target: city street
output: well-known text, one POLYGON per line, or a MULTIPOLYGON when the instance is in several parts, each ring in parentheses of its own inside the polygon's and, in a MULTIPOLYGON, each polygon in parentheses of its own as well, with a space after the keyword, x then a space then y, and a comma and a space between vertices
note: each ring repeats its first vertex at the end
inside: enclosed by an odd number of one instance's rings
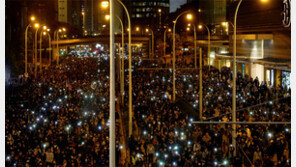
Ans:
MULTIPOLYGON (((5 78, 5 166, 52 167, 100 166, 181 167, 216 166, 220 167, 291 166, 291 50, 291 30, 287 22, 282 22, 273 18, 282 10, 280 4, 275 0, 238 0, 234 1, 218 0, 188 0, 181 4, 168 1, 149 3, 145 1, 103 1, 91 3, 87 0, 74 2, 66 1, 30 3, 26 1, 5 2, 11 11, 15 5, 22 4, 29 12, 22 16, 25 22, 15 30, 8 27, 7 31, 16 33, 7 33, 6 44, 8 49, 6 67, 10 76, 5 78), (34 5, 48 6, 49 16, 39 14, 34 5), (56 7, 59 15, 49 18, 51 9, 56 7), (250 21, 244 17, 246 13, 256 17, 257 21, 250 21), (77 12, 79 16, 70 12, 67 8, 77 12), (21 39, 14 38, 17 34, 21 34, 21 39), (269 11, 269 16, 265 16, 265 11, 269 11), (91 11, 99 7, 100 11, 91 11), (208 12, 216 10, 213 15, 208 12)), ((5 20, 7 25, 12 25, 20 23, 5 20)), ((15 14, 9 12, 8 18, 16 18, 15 14)))

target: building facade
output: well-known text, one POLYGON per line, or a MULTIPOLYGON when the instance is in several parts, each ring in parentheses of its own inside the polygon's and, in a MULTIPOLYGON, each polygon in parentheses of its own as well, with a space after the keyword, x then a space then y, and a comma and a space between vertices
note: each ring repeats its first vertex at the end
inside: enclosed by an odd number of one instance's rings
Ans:
MULTIPOLYGON (((290 6, 290 0, 270 0, 266 3, 256 0, 249 0, 242 3, 238 13, 237 24, 237 71, 244 75, 248 75, 254 78, 258 77, 259 80, 265 82, 270 86, 275 86, 282 85, 285 87, 290 87, 291 52, 291 31, 289 22, 290 6)), ((230 65, 232 61, 233 39, 233 32, 230 25, 229 46, 229 54, 221 55, 217 54, 216 64, 220 66, 224 63, 230 65)), ((234 14, 237 2, 233 2, 230 12, 234 14)), ((233 15, 228 19, 233 21, 233 15)))
POLYGON ((160 27, 165 18, 166 15, 169 14, 170 6, 170 1, 168 0, 129 0, 128 3, 130 13, 133 24, 144 25, 150 26, 153 27, 160 27))

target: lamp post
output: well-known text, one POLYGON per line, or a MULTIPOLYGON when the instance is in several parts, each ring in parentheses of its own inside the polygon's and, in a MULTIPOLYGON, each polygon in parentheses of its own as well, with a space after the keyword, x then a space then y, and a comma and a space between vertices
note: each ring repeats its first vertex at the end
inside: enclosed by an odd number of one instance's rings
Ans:
MULTIPOLYGON (((40 27, 38 27, 35 32, 35 70, 34 75, 36 79, 37 75, 37 61, 38 63, 37 59, 37 55, 38 57, 37 52, 37 39, 38 31, 40 27)), ((43 27, 42 25, 43 29, 46 29, 46 27, 43 23, 43 27)))
POLYGON ((122 103, 124 103, 124 95, 123 97, 124 91, 124 28, 123 23, 119 16, 116 15, 116 18, 120 21, 122 34, 122 38, 121 51, 121 58, 118 59, 121 59, 120 66, 121 67, 120 70, 120 76, 121 74, 120 81, 120 87, 122 99, 122 103))
POLYGON ((202 48, 200 48, 199 67, 199 117, 201 122, 202 120, 202 114, 203 110, 202 101, 203 90, 201 89, 203 89, 202 84, 202 79, 203 81, 202 76, 202 48))
POLYGON ((154 33, 152 29, 150 28, 146 28, 145 31, 148 32, 149 32, 150 29, 152 36, 152 57, 154 57, 154 33))
POLYGON ((161 21, 162 17, 161 19, 162 15, 162 9, 160 8, 159 7, 158 12, 160 16, 159 19, 159 25, 161 28, 161 21))
POLYGON ((52 57, 51 53, 52 49, 51 42, 51 37, 49 33, 45 33, 48 35, 49 41, 49 65, 51 65, 51 57, 52 57))
MULTIPOLYGON (((26 78, 28 77, 27 66, 27 61, 28 63, 27 56, 27 40, 28 36, 27 38, 28 28, 31 27, 31 23, 29 23, 25 30, 25 74, 24 74, 26 78)), ((38 28, 39 26, 38 22, 37 24, 36 22, 34 25, 35 28, 38 28)), ((33 16, 29 19, 31 19, 31 21, 35 21, 35 17, 33 16)))
POLYGON ((85 12, 83 10, 82 14, 83 18, 83 33, 85 36, 85 12))
MULTIPOLYGON (((120 87, 122 99, 122 103, 124 103, 124 99, 123 95, 124 91, 124 28, 123 23, 121 19, 118 15, 115 15, 118 20, 119 20, 121 27, 122 35, 121 54, 121 58, 119 58, 120 80, 120 87)), ((107 15, 105 17, 106 20, 109 20, 111 16, 107 15)))
POLYGON ((114 47, 114 41, 115 43, 114 34, 114 0, 110 0, 110 121, 109 136, 110 140, 109 149, 109 166, 111 167, 115 167, 116 164, 115 163, 116 159, 115 154, 115 143, 116 139, 115 132, 116 134, 115 127, 115 102, 115 63, 114 56, 115 58, 114 47))
MULTIPOLYGON (((40 54, 40 72, 42 72, 42 34, 45 35, 47 35, 48 34, 49 38, 49 49, 51 47, 50 44, 51 46, 51 41, 49 33, 48 33, 45 32, 47 31, 48 32, 51 30, 49 29, 48 29, 45 31, 41 31, 40 34, 40 46, 39 50, 40 54)), ((51 54, 49 50, 49 57, 51 60, 51 54)))
POLYGON ((57 54, 58 52, 57 57, 56 65, 58 66, 59 64, 59 53, 60 55, 59 50, 59 37, 58 33, 61 33, 63 30, 65 33, 66 29, 64 28, 60 29, 57 29, 54 33, 54 39, 56 36, 57 44, 57 54))
MULTIPOLYGON (((176 19, 172 22, 174 23, 173 28, 173 101, 175 101, 175 92, 176 94, 175 87, 175 30, 176 24, 180 16, 181 16, 185 14, 190 12, 188 11, 186 11, 178 15, 176 19)), ((187 19, 191 20, 192 19, 192 15, 191 14, 187 14, 187 19)))
POLYGON ((45 31, 41 31, 40 33, 39 46, 39 58, 40 62, 39 66, 40 70, 40 74, 42 71, 42 32, 45 36, 46 32, 45 31))
POLYGON ((208 27, 209 26, 207 26, 204 24, 200 24, 199 27, 199 29, 202 29, 203 26, 207 28, 206 29, 208 33, 208 60, 209 70, 210 68, 210 49, 211 51, 210 44, 210 38, 211 38, 210 34, 211 36, 210 31, 208 27))
POLYGON ((194 53, 195 61, 194 66, 195 64, 195 70, 197 67, 197 49, 196 44, 197 46, 196 41, 196 27, 193 25, 189 24, 188 26, 193 26, 194 34, 194 53))
POLYGON ((166 54, 166 33, 167 31, 171 32, 171 29, 169 28, 167 29, 165 29, 164 34, 164 58, 166 54))
MULTIPOLYGON (((237 5, 234 17, 234 23, 233 28, 234 26, 233 35, 233 84, 232 101, 232 121, 235 122, 236 122, 236 72, 237 74, 236 65, 236 36, 237 30, 236 32, 237 26, 237 16, 239 8, 243 0, 240 0, 237 5)), ((234 148, 234 156, 236 156, 236 124, 233 124, 232 127, 232 144, 234 148)), ((259 0, 263 3, 265 3, 269 1, 270 0, 259 0)))
MULTIPOLYGON (((124 9, 126 13, 128 20, 128 24, 129 40, 129 71, 129 138, 132 134, 132 119, 133 115, 132 110, 132 76, 131 63, 132 59, 131 54, 131 22, 129 13, 125 5, 119 0, 117 0, 122 6, 124 9)), ((104 7, 108 6, 108 1, 103 1, 102 3, 102 7, 104 7)))

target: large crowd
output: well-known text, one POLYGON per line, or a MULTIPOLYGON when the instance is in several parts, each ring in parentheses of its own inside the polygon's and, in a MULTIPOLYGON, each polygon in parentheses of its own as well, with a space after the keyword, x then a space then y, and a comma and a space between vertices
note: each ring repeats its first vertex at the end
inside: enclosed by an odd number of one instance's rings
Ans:
MULTIPOLYGON (((109 80, 108 72, 109 70, 107 61, 102 58, 99 62, 98 58, 85 58, 67 57, 61 61, 60 67, 52 66, 36 79, 30 79, 22 85, 17 87, 11 85, 7 87, 6 100, 6 161, 8 166, 92 166, 108 166, 108 161, 109 146, 108 141, 109 132, 108 125, 109 112, 108 100, 109 80)), ((119 155, 121 146, 120 144, 119 121, 116 122, 117 144, 117 154, 119 155)))
MULTIPOLYGON (((133 62, 133 95, 134 127, 133 135, 127 139, 127 145, 123 144, 125 133, 119 112, 117 112, 116 131, 116 158, 118 167, 127 162, 130 166, 240 166, 290 166, 290 156, 291 134, 290 125, 274 125, 270 124, 252 125, 237 125, 236 152, 232 143, 232 126, 228 124, 193 124, 198 119, 199 79, 197 70, 177 70, 176 81, 177 98, 176 102, 172 102, 172 70, 163 69, 157 70, 143 70, 142 67, 168 67, 168 65, 153 61, 143 61, 139 58, 133 62), (126 153, 130 153, 128 161, 121 161, 126 153)), ((6 166, 108 166, 109 156, 108 130, 109 106, 109 58, 103 53, 98 57, 85 57, 69 56, 62 58, 60 66, 51 66, 35 79, 30 78, 21 86, 8 85, 6 89, 6 166)), ((238 73, 237 86, 237 121, 290 122, 291 110, 290 90, 286 90, 280 87, 269 88, 263 83, 259 83, 257 78, 253 79, 238 73)), ((203 119, 208 120, 228 122, 232 120, 231 115, 232 78, 230 69, 224 68, 220 70, 213 67, 203 66, 203 119)), ((125 92, 128 92, 128 77, 125 78, 125 92)), ((125 94, 124 105, 127 106, 128 102, 127 94, 125 94)), ((126 58, 125 67, 129 66, 126 58)), ((129 71, 125 70, 126 77, 129 71)), ((117 81, 116 88, 120 87, 117 81)))

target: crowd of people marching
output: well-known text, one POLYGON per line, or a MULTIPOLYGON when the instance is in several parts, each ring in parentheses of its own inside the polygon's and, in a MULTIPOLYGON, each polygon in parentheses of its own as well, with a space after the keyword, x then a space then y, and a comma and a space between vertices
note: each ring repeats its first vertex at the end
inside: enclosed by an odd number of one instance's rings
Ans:
MULTIPOLYGON (((291 133, 290 126, 266 124, 258 125, 237 125, 236 150, 232 143, 232 124, 196 124, 192 122, 198 120, 199 79, 197 70, 181 70, 177 71, 176 83, 177 97, 176 103, 172 101, 172 70, 163 69, 157 70, 143 70, 142 67, 167 67, 167 65, 151 61, 141 61, 140 59, 134 62, 133 79, 133 92, 134 128, 133 135, 127 139, 126 145, 123 144, 124 136, 122 128, 127 126, 120 121, 117 111, 116 132, 116 158, 118 166, 122 166, 127 163, 131 166, 238 166, 246 165, 263 166, 290 166, 290 157, 291 133), (120 161, 127 152, 129 159, 125 161, 120 161)), ((30 78, 22 85, 18 86, 10 85, 6 86, 6 166, 108 166, 109 156, 109 121, 109 62, 107 55, 101 54, 97 57, 80 57, 70 56, 62 58, 60 66, 51 66, 35 79, 30 78)), ((238 74, 237 85, 237 121, 290 122, 291 110, 290 90, 286 90, 280 87, 270 88, 256 79, 238 74)), ((213 67, 203 66, 203 120, 209 120, 226 122, 232 120, 231 114, 232 79, 230 70, 226 68, 219 70, 213 67)), ((128 92, 128 77, 125 77, 125 92, 128 92)), ((123 104, 127 106, 128 102, 127 93, 123 104)), ((119 88, 119 82, 115 86, 119 88)), ((125 67, 128 67, 127 60, 125 67)))

